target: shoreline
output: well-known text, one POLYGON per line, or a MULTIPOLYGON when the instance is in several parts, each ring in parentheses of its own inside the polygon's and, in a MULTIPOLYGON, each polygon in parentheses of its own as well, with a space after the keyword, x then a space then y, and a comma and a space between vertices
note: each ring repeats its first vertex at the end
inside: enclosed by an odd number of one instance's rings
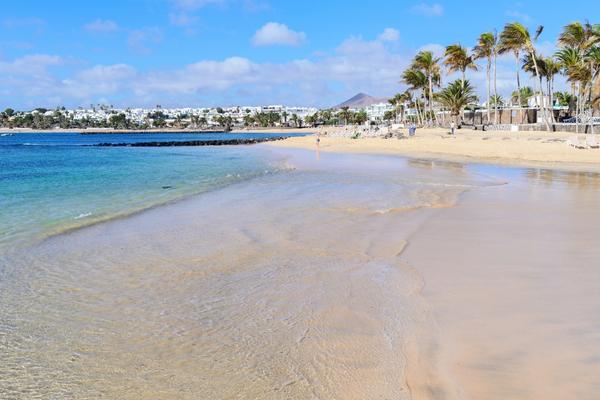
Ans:
MULTIPOLYGON (((203 364, 201 354, 222 349, 222 340, 198 341, 197 321, 189 318, 198 312, 197 304, 218 299, 219 307, 202 309, 201 315, 213 321, 229 321, 240 312, 240 304, 268 304, 249 308, 247 321, 267 321, 244 326, 244 318, 234 324, 253 339, 249 360, 265 366, 286 364, 279 349, 286 348, 294 365, 306 365, 306 355, 319 354, 326 348, 331 356, 318 366, 332 372, 334 387, 317 372, 310 377, 324 398, 360 393, 363 398, 396 397, 398 390, 424 397, 434 389, 451 400, 460 391, 474 398, 500 399, 499 384, 507 394, 521 394, 524 387, 532 387, 537 395, 523 398, 562 398, 539 385, 561 370, 566 355, 569 369, 584 380, 565 379, 553 386, 561 396, 595 376, 597 368, 572 361, 595 349, 560 333, 559 327, 579 327, 569 307, 558 311, 563 319, 553 323, 550 336, 544 337, 547 317, 557 289, 573 306, 584 304, 586 315, 592 315, 595 268, 589 263, 599 255, 587 231, 547 230, 533 223, 545 215, 544 223, 559 227, 591 223, 583 218, 597 214, 560 212, 576 196, 586 212, 596 204, 587 196, 599 193, 589 189, 571 190, 561 184, 536 187, 516 177, 513 185, 476 185, 477 189, 459 190, 451 207, 438 207, 444 190, 436 184, 433 198, 424 176, 455 185, 474 179, 442 164, 426 170, 394 161, 394 153, 355 157, 331 155, 316 162, 311 151, 283 148, 270 150, 288 154, 299 170, 314 165, 329 184, 314 186, 315 174, 301 179, 268 175, 260 186, 246 180, 219 190, 196 194, 123 217, 57 235, 35 247, 30 259, 37 259, 36 247, 52 257, 43 259, 50 278, 65 270, 74 278, 63 285, 79 290, 56 290, 51 304, 94 304, 114 324, 107 328, 100 317, 100 352, 86 354, 82 362, 114 366, 124 357, 128 362, 141 355, 145 364, 154 367, 157 357, 172 370, 178 368, 180 357, 159 357, 151 349, 133 355, 124 345, 149 342, 163 354, 191 353, 185 365, 199 371, 213 371, 214 363, 203 364), (403 195, 395 175, 426 183, 416 200, 425 207, 401 209, 403 195), (130 297, 125 313, 111 314, 93 293, 120 300, 124 290, 130 297), (116 343, 102 334, 106 329, 129 330, 132 314, 145 316, 133 322, 136 334, 116 343), (559 268, 566 254, 589 269, 573 283, 569 270, 559 268), (338 170, 353 177, 358 165, 368 177, 332 181, 343 197, 332 197, 330 172, 338 170), (525 229, 542 263, 530 263, 530 248, 513 233, 516 226, 525 229), (549 243, 563 243, 574 235, 584 242, 575 255, 549 243), (163 326, 177 316, 177 333, 163 332, 163 326), (281 325, 273 315, 291 315, 295 325, 281 325), (173 310, 168 314, 142 314, 155 309, 173 310), (561 346, 556 354, 545 351, 557 341, 561 346), (177 307, 191 298, 196 300, 192 307, 177 307), (535 205, 540 189, 547 201, 535 205), (510 357, 518 351, 523 362, 515 363, 510 357), (347 240, 339 241, 338 232, 346 232, 347 240), (513 251, 506 252, 504 242, 508 240, 513 251), (228 269, 210 269, 214 265, 227 265, 228 269), (265 273, 276 285, 265 284, 265 273), (79 293, 87 302, 71 299, 79 293), (509 203, 507 207, 497 204, 498 198, 509 203), (348 373, 357 384, 348 386, 348 373), (511 337, 516 328, 526 333, 511 337), (555 275, 546 274, 548 264, 555 275), (502 296, 511 289, 515 296, 502 296), (432 242, 440 251, 431 252, 432 242), (510 310, 519 309, 517 319, 510 310), (261 358, 264 350, 270 358, 261 358), (83 258, 87 263, 72 262, 83 258)), ((138 389, 129 399, 164 390, 169 378, 159 374, 152 382, 131 380, 131 375, 115 375, 114 393, 126 386, 138 389)), ((239 386, 223 391, 223 398, 236 391, 253 395, 278 386, 256 386, 246 379, 254 370, 237 376, 227 363, 221 373, 239 386)), ((205 383, 178 377, 180 386, 196 385, 194 394, 231 387, 222 382, 205 383)), ((265 372, 277 382, 289 382, 290 375, 266 367, 265 372)), ((298 385, 285 386, 291 396, 305 397, 301 380, 298 385)), ((210 331, 225 340, 238 334, 228 334, 226 325, 210 331)), ((88 346, 85 335, 78 335, 74 346, 88 346)), ((241 365, 236 352, 231 352, 232 365, 241 365)))
POLYGON ((226 132, 222 129, 187 129, 167 128, 145 129, 133 129, 91 128, 86 129, 74 128, 39 129, 25 128, 12 128, 0 127, 0 134, 11 133, 66 133, 95 134, 149 134, 172 133, 185 134, 218 133, 231 133, 233 134, 248 133, 313 133, 317 129, 307 128, 268 128, 236 129, 226 132))
MULTIPOLYGON (((420 129, 415 137, 398 139, 368 138, 351 139, 346 137, 320 135, 319 152, 349 153, 354 154, 393 155, 416 159, 422 159, 466 163, 487 164, 508 167, 550 169, 564 171, 600 173, 600 149, 572 149, 566 142, 574 134, 559 132, 516 132, 459 130, 457 134, 451 137, 445 129, 420 129)), ((293 137, 277 143, 267 143, 268 146, 312 150, 317 150, 314 135, 308 135, 303 137, 293 137)))

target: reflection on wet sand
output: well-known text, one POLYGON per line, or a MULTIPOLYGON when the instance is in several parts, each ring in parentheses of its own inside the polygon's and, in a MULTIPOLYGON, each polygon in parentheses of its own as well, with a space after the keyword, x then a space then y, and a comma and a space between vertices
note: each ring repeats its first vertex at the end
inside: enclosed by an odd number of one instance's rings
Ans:
POLYGON ((559 183, 572 187, 584 189, 589 189, 600 188, 600 174, 592 172, 570 171, 566 171, 546 169, 534 169, 531 168, 523 170, 523 176, 532 181, 538 183, 542 183, 547 185, 551 185, 559 183))
POLYGON ((431 169, 440 168, 455 170, 456 171, 465 170, 465 164, 463 163, 441 160, 414 159, 410 158, 412 159, 407 159, 407 163, 410 167, 431 169))

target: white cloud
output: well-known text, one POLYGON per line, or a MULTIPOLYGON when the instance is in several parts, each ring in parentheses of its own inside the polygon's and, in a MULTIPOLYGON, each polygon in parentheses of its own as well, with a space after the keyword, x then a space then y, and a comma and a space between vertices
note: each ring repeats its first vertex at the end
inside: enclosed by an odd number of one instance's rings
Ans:
POLYGON ((304 32, 297 32, 292 30, 284 24, 273 22, 269 22, 259 29, 252 38, 252 43, 256 46, 283 45, 292 46, 301 46, 306 40, 306 36, 304 32))
POLYGON ((22 75, 43 75, 46 71, 47 67, 54 66, 58 66, 63 64, 64 60, 62 57, 54 55, 38 54, 33 54, 18 58, 11 62, 6 62, 0 61, 0 73, 22 75))
POLYGON ((123 89, 127 89, 129 84, 136 76, 137 72, 133 67, 123 64, 117 64, 113 65, 98 65, 80 72, 73 77, 61 81, 62 86, 60 90, 61 95, 81 99, 93 98, 98 96, 114 94, 123 89))
POLYGON ((269 3, 265 1, 257 0, 244 0, 243 5, 243 6, 246 11, 253 12, 260 12, 268 10, 271 8, 269 3))
MULTIPOLYGON (((16 98, 23 98, 33 101, 42 97, 48 96, 55 92, 57 85, 57 79, 53 75, 49 69, 52 67, 58 67, 64 64, 64 59, 56 55, 34 54, 18 58, 12 61, 0 61, 0 91, 4 96, 6 101, 14 102, 16 98)), ((7 107, 15 105, 7 103, 7 107)))
POLYGON ((521 12, 517 10, 508 10, 505 12, 506 16, 507 16, 521 20, 524 22, 531 22, 533 18, 529 15, 525 13, 521 12))
POLYGON ((433 17, 442 16, 444 12, 444 9, 442 5, 438 3, 428 4, 430 3, 419 3, 411 8, 411 12, 429 17, 433 17))
MULTIPOLYGON (((242 57, 233 57, 217 60, 205 59, 176 68, 139 70, 127 64, 99 65, 70 72, 81 64, 70 64, 59 56, 38 54, 7 61, 0 61, 0 101, 5 101, 0 106, 29 107, 79 106, 102 101, 121 106, 151 106, 157 104, 168 106, 250 105, 274 104, 330 106, 359 92, 365 92, 375 96, 387 96, 404 89, 400 82, 402 72, 409 64, 415 52, 391 47, 377 38, 373 40, 352 37, 343 41, 337 48, 313 58, 274 63, 256 61, 242 57)), ((503 97, 507 98, 515 87, 515 63, 513 58, 498 61, 498 88, 503 97)), ((485 99, 485 68, 477 72, 468 71, 467 76, 476 87, 481 99, 485 99)), ((439 55, 445 49, 439 44, 428 44, 418 50, 430 50, 439 55)), ((522 84, 533 86, 534 82, 529 75, 521 73, 522 84)), ((458 76, 442 76, 444 85, 458 76)), ((543 49, 547 44, 541 42, 538 48, 543 49)), ((559 79, 556 90, 562 90, 559 79)))
POLYGON ((224 4, 227 0, 173 0, 174 5, 181 9, 189 10, 193 10, 201 8, 205 6, 210 5, 217 4, 215 5, 224 4))
POLYGON ((85 25, 84 28, 88 31, 98 33, 108 33, 118 31, 119 27, 117 23, 111 20, 104 20, 98 19, 85 25))
POLYGON ((398 41, 400 37, 400 35, 399 31, 393 28, 386 28, 378 37, 378 41, 389 42, 398 41))
POLYGON ((232 57, 221 60, 203 60, 175 69, 141 71, 124 64, 94 66, 71 74, 62 70, 56 74, 49 67, 63 61, 51 56, 33 56, 8 63, 0 63, 0 91, 4 94, 3 99, 11 99, 11 106, 16 107, 23 104, 52 107, 57 105, 76 106, 94 103, 107 98, 112 104, 124 106, 138 106, 158 104, 176 106, 284 103, 288 104, 330 106, 363 90, 377 96, 390 94, 399 89, 400 72, 408 65, 408 55, 393 53, 379 40, 367 41, 360 38, 349 38, 338 46, 333 52, 324 54, 315 60, 301 59, 279 63, 260 63, 243 57, 232 57), (20 65, 28 66, 27 71, 21 70, 20 65))
POLYGON ((130 48, 134 50, 139 53, 146 54, 151 51, 150 45, 157 44, 162 41, 163 37, 162 31, 158 28, 153 27, 149 27, 131 31, 128 37, 127 42, 130 48))
POLYGON ((444 55, 445 51, 445 46, 438 44, 433 43, 431 44, 427 44, 419 48, 418 51, 431 51, 435 57, 441 57, 444 55))
POLYGON ((81 81, 90 82, 102 82, 106 81, 130 79, 136 74, 135 68, 125 64, 115 64, 113 65, 98 65, 82 71, 77 74, 77 79, 81 81))
POLYGON ((197 16, 193 16, 186 13, 170 13, 169 16, 170 23, 175 26, 184 27, 189 27, 196 24, 198 20, 197 16))
POLYGON ((192 94, 199 91, 210 90, 220 91, 228 89, 237 84, 250 83, 255 79, 257 71, 257 65, 244 58, 238 57, 232 57, 221 61, 207 60, 188 65, 181 69, 171 71, 153 72, 144 76, 134 84, 134 89, 137 94, 146 96, 154 93, 179 94, 192 94))
POLYGON ((555 42, 547 41, 543 41, 536 44, 536 49, 541 55, 545 57, 549 57, 554 55, 558 49, 555 42))
POLYGON ((34 17, 26 17, 24 18, 7 18, 3 19, 1 23, 2 27, 7 29, 28 28, 34 28, 40 30, 46 25, 46 21, 40 18, 34 17))

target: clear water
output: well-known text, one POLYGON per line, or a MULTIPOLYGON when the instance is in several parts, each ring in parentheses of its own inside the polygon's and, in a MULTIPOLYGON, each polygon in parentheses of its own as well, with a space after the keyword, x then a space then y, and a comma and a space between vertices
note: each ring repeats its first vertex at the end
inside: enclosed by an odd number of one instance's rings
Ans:
POLYGON ((198 148, 85 148, 69 145, 3 147, 3 167, 1 220, 6 245, 35 233, 36 238, 100 215, 114 216, 197 192, 205 193, 129 216, 61 234, 5 254, 0 252, 0 399, 256 399, 260 400, 464 398, 462 382, 445 365, 463 365, 488 375, 490 389, 468 398, 502 399, 509 398, 538 399, 597 399, 600 351, 598 307, 600 253, 594 243, 600 180, 585 174, 569 177, 554 172, 513 170, 391 157, 324 154, 249 146, 198 148), (451 358, 462 345, 480 357, 451 358), (539 381, 546 391, 530 390, 539 381))
POLYGON ((110 142, 116 143, 129 142, 197 140, 208 140, 258 137, 283 136, 279 134, 112 134, 84 135, 73 133, 20 133, 7 136, 0 136, 0 249, 25 244, 56 233, 124 215, 186 196, 275 171, 277 167, 247 146, 143 148, 99 148, 86 145, 110 142))

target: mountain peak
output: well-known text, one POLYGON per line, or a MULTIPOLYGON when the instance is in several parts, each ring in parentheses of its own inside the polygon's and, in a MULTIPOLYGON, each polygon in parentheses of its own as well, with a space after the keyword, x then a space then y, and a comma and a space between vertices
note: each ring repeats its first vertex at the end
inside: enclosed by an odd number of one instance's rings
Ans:
POLYGON ((367 94, 361 92, 351 98, 336 106, 333 108, 340 108, 344 107, 355 108, 360 108, 370 106, 370 105, 385 102, 387 101, 387 99, 377 98, 371 96, 367 94))

